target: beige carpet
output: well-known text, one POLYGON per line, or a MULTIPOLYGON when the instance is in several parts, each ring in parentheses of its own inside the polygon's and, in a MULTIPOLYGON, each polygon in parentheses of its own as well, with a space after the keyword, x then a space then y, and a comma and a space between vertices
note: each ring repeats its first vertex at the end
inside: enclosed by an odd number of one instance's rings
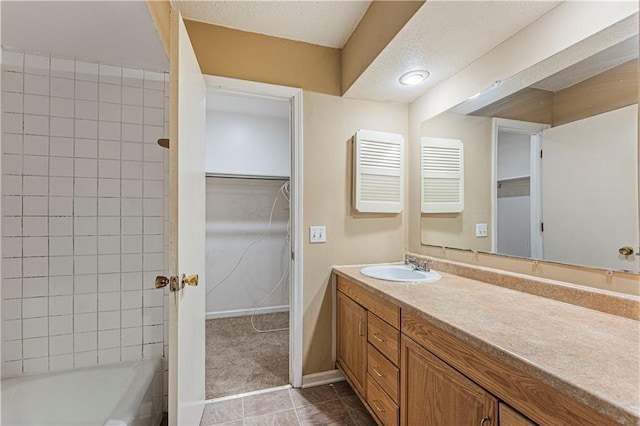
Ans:
MULTIPOLYGON (((206 320, 206 398, 210 399, 289 384, 288 374, 289 330, 261 333, 254 331, 250 322, 250 315, 241 317, 206 320)), ((289 312, 258 315, 254 316, 254 325, 260 330, 287 328, 289 312)))

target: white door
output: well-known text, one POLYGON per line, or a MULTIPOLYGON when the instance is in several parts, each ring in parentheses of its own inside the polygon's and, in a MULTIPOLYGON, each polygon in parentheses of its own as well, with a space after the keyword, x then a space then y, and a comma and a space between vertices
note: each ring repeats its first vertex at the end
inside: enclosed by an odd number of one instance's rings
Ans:
POLYGON ((204 405, 205 353, 205 157, 204 143, 206 86, 182 19, 178 11, 171 10, 170 74, 170 216, 170 274, 174 276, 198 274, 200 284, 196 286, 187 285, 179 291, 171 292, 169 300, 169 425, 199 425, 204 405))

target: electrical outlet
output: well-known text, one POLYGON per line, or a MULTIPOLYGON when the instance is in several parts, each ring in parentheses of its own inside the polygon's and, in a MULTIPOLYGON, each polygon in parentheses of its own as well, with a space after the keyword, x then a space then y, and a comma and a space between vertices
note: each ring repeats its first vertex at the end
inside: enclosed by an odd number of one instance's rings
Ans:
POLYGON ((310 226, 309 231, 309 239, 310 243, 322 243, 326 242, 326 227, 324 226, 310 226))
POLYGON ((488 235, 488 228, 487 223, 477 223, 476 226, 476 237, 487 237, 488 235))

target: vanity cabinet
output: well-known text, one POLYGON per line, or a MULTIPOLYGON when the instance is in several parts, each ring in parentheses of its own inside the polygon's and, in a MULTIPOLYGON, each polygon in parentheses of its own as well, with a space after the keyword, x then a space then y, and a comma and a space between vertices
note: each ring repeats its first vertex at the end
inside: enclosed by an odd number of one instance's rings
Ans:
POLYGON ((348 377, 353 385, 360 394, 365 394, 366 384, 367 364, 366 355, 367 351, 366 324, 367 313, 364 308, 342 293, 338 292, 337 297, 337 309, 336 313, 339 326, 337 330, 337 361, 343 371, 348 377))

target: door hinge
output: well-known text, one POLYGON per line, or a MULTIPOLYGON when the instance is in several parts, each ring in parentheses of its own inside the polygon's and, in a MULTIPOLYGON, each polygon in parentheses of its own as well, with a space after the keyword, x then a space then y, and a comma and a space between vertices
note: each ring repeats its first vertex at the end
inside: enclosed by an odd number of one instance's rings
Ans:
POLYGON ((543 150, 540 150, 540 158, 543 158, 543 150))
POLYGON ((540 232, 544 232, 544 224, 542 221, 540 224, 540 232))

